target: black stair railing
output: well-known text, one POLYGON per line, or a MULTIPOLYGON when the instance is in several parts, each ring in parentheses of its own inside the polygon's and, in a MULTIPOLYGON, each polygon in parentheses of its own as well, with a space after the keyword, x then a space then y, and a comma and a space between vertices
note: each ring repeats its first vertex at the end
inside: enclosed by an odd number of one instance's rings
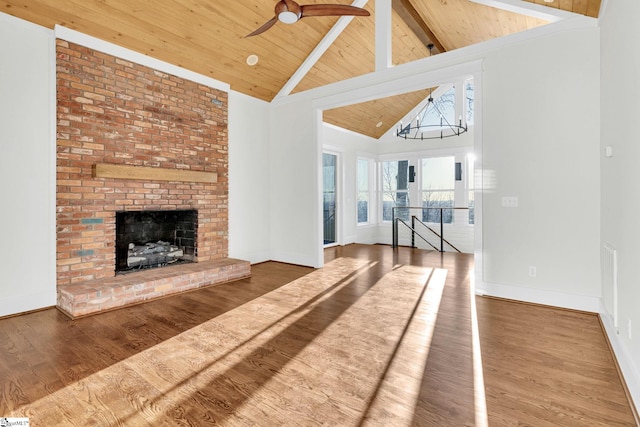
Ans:
POLYGON ((399 239, 398 224, 402 224, 411 231, 411 246, 415 248, 415 237, 417 236, 436 250, 443 252, 445 243, 457 252, 462 252, 444 238, 444 231, 443 210, 468 210, 468 207, 439 207, 435 208, 431 207, 392 207, 392 247, 397 249, 399 239), (431 227, 420 220, 414 215, 411 216, 411 226, 403 219, 396 214, 396 210, 401 210, 405 213, 409 212, 412 210, 440 210, 440 229, 439 233, 431 227), (425 238, 425 237, 416 230, 416 221, 437 237, 440 241, 440 247, 439 249, 425 238))

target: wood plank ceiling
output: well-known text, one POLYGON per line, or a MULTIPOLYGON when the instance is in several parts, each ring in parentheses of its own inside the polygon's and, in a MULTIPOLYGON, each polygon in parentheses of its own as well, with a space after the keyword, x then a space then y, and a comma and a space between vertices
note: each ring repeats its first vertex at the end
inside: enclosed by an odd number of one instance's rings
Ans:
MULTIPOLYGON (((291 25, 279 23, 263 34, 248 38, 244 37, 273 17, 276 0, 221 1, 217 0, 176 0, 165 2, 151 2, 147 0, 2 0, 0 4, 0 11, 52 29, 57 24, 191 70, 230 84, 233 90, 267 101, 272 101, 308 56, 337 21, 336 17, 309 17, 291 25), (259 61, 254 67, 246 63, 248 55, 258 55, 259 61)), ((453 50, 542 25, 544 21, 465 0, 392 0, 393 65, 401 64, 427 57, 429 52, 425 45, 432 43, 436 46, 434 53, 453 50)), ((365 6, 372 16, 355 18, 295 87, 293 93, 299 92, 372 72, 375 67, 374 24, 375 0, 369 0, 365 6)), ((377 138, 426 97, 426 90, 403 97, 383 99, 325 112, 324 121, 377 138), (382 121, 384 126, 376 127, 382 121)), ((526 0, 533 3, 597 17, 601 0, 526 0)), ((351 4, 350 0, 303 0, 301 4, 351 4)))

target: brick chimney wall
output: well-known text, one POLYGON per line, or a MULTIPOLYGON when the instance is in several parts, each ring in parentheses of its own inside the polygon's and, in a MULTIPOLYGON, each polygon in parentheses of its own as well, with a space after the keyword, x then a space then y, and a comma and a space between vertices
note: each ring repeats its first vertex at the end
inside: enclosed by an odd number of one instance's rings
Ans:
POLYGON ((115 268, 115 211, 198 209, 197 260, 204 261, 228 257, 228 137, 227 132, 228 102, 227 93, 62 40, 57 40, 57 285, 76 283, 113 276, 115 268), (218 183, 203 183, 92 178, 92 166, 98 162, 218 173, 218 183))

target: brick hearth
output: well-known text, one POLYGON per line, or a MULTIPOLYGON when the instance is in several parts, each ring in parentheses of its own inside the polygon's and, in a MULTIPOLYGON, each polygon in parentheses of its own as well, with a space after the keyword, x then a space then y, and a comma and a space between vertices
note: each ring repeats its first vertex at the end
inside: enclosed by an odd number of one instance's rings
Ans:
POLYGON ((184 264, 162 268, 150 269, 138 272, 78 284, 58 286, 58 308, 72 318, 76 318, 135 304, 194 289, 236 280, 250 276, 250 262, 229 258, 205 262, 184 264))

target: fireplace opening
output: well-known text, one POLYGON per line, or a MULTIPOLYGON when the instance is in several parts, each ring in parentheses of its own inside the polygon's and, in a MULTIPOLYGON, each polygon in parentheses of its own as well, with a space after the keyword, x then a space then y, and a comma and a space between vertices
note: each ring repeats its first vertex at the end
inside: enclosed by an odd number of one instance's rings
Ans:
POLYGON ((196 255, 197 210, 176 210, 174 211, 150 211, 116 212, 116 273, 119 274, 151 268, 162 267, 187 262, 194 262, 196 255))

